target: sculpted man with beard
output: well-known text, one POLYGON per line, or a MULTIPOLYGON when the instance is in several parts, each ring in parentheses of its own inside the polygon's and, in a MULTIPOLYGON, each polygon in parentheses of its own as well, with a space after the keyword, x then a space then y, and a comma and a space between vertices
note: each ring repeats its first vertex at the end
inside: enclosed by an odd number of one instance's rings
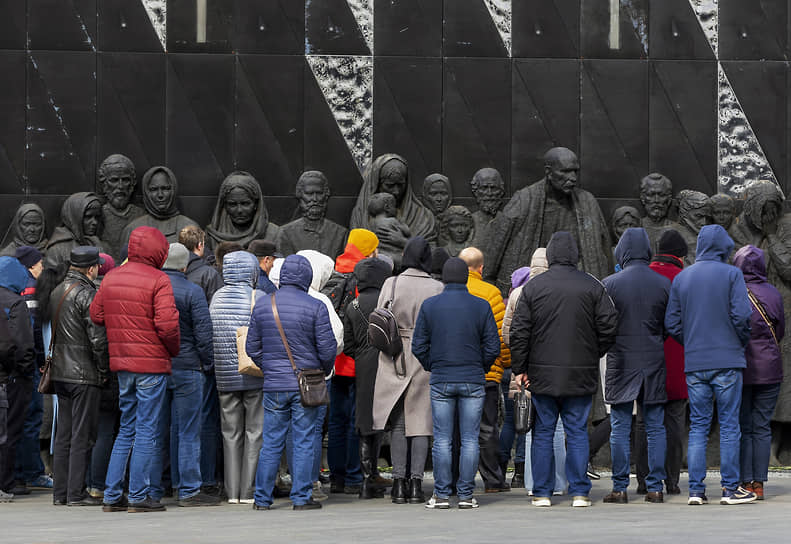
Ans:
POLYGON ((478 210, 472 213, 474 224, 474 237, 471 245, 485 251, 490 234, 490 225, 502 207, 505 191, 504 182, 501 175, 496 169, 487 167, 479 170, 474 174, 470 182, 470 187, 478 205, 478 210))
POLYGON ((652 249, 656 252, 657 242, 663 231, 670 227, 676 228, 675 224, 667 217, 672 201, 673 190, 671 180, 660 173, 652 173, 642 179, 640 183, 640 199, 647 215, 642 218, 642 226, 648 234, 652 249))
POLYGON ((118 261, 121 249, 126 240, 123 239, 124 229, 129 223, 145 214, 144 209, 130 202, 136 183, 136 174, 134 165, 128 157, 120 154, 111 154, 99 166, 97 174, 100 190, 105 199, 105 203, 102 207, 104 230, 104 240, 107 245, 107 252, 118 261))

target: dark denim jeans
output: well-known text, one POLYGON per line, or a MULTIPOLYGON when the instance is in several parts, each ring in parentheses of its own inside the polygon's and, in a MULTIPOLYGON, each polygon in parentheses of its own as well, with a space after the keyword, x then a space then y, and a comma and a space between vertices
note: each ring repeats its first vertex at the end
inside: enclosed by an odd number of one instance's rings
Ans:
POLYGON ((96 442, 91 452, 90 466, 88 472, 87 484, 89 488, 97 489, 101 491, 105 490, 105 482, 110 459, 112 452, 118 415, 116 410, 99 410, 96 442))
POLYGON ((515 430, 513 416, 513 409, 514 401, 508 397, 511 375, 511 368, 506 368, 501 381, 501 389, 504 399, 504 419, 500 433, 499 442, 500 449, 499 454, 499 459, 501 464, 507 464, 511 457, 511 452, 514 447, 514 439, 516 442, 514 457, 514 463, 525 463, 525 434, 517 434, 515 430))
POLYGON ((586 473, 588 460, 589 448, 587 429, 587 422, 592 403, 592 396, 554 397, 534 394, 532 398, 536 413, 536 418, 532 432, 531 459, 531 466, 533 478, 533 495, 537 497, 551 497, 555 488, 555 458, 553 454, 553 441, 558 417, 561 417, 567 441, 565 469, 569 485, 569 494, 573 496, 588 496, 592 485, 586 473))
POLYGON ((161 441, 159 425, 164 403, 167 384, 167 375, 138 373, 119 371, 118 375, 119 389, 119 405, 121 412, 120 428, 114 444, 107 475, 104 503, 116 503, 122 495, 127 463, 129 464, 129 503, 143 502, 152 492, 151 483, 161 476, 161 469, 155 480, 152 476, 157 464, 157 458, 161 456, 161 441))
MULTIPOLYGON (((565 434, 562 421, 558 419, 553 438, 553 448, 555 464, 554 466, 555 480, 554 493, 561 494, 566 494, 568 487, 568 482, 566 476, 565 462, 566 458, 566 443, 565 434)), ((532 431, 524 435, 525 459, 526 464, 524 478, 526 490, 527 489, 532 491, 534 481, 532 475, 531 453, 532 445, 532 431)))
POLYGON ((22 435, 16 449, 16 479, 25 482, 31 482, 44 473, 44 465, 41 459, 39 435, 43 417, 43 396, 36 390, 40 379, 40 372, 36 367, 32 385, 32 397, 26 415, 22 435))
POLYGON ((485 394, 484 386, 479 384, 460 383, 431 384, 431 401, 434 441, 432 451, 435 486, 435 494, 442 498, 448 498, 452 491, 452 442, 457 412, 461 444, 459 464, 459 475, 456 485, 457 492, 460 499, 467 499, 472 496, 475 486, 475 477, 479 460, 479 440, 480 424, 485 394))
POLYGON ((775 409, 781 384, 750 385, 743 385, 740 415, 741 438, 740 459, 740 467, 741 481, 746 482, 754 481, 765 482, 768 477, 768 470, 771 448, 771 433, 770 422, 775 409))
POLYGON ((740 483, 739 473, 740 441, 739 415, 742 390, 742 369, 721 369, 686 373, 686 379, 688 388, 690 409, 690 426, 688 450, 689 492, 705 493, 705 479, 707 466, 706 453, 715 400, 720 428, 720 461, 721 487, 734 491, 740 483))
MULTIPOLYGON (((648 473, 645 480, 647 490, 651 492, 658 492, 663 490, 663 482, 666 476, 665 471, 666 436, 664 424, 664 404, 648 404, 642 403, 642 410, 647 438, 647 449, 648 473)), ((613 485, 613 490, 619 492, 626 491, 629 485, 630 463, 630 439, 632 420, 633 402, 612 404, 610 416, 612 429, 610 440, 612 457, 613 485)))
POLYGON ((218 456, 222 455, 222 446, 220 428, 220 412, 218 392, 216 385, 216 380, 214 371, 205 375, 201 408, 201 447, 200 466, 203 485, 209 486, 217 485, 218 481, 217 472, 223 466, 222 462, 218 462, 218 456))
POLYGON ((337 481, 343 481, 347 485, 360 485, 362 481, 359 453, 359 440, 355 430, 355 377, 335 376, 331 379, 330 394, 327 459, 331 478, 337 481))
POLYGON ((300 400, 300 395, 298 391, 291 392, 265 392, 263 401, 264 411, 263 438, 255 480, 255 503, 259 505, 271 505, 273 501, 272 494, 277 475, 281 457, 286 441, 286 436, 290 427, 293 434, 293 451, 291 499, 294 505, 304 504, 312 498, 312 474, 315 457, 315 448, 316 420, 320 410, 315 407, 303 407, 300 400))

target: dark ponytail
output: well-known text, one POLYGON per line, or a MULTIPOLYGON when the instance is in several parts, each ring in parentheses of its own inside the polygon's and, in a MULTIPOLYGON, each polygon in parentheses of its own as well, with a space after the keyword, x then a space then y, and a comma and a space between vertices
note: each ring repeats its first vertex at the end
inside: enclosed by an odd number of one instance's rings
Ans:
POLYGON ((38 304, 38 310, 40 318, 43 323, 51 321, 51 317, 50 298, 53 290, 64 280, 69 268, 69 262, 64 262, 59 264, 55 268, 49 267, 45 268, 41 273, 36 283, 36 289, 35 298, 38 304))

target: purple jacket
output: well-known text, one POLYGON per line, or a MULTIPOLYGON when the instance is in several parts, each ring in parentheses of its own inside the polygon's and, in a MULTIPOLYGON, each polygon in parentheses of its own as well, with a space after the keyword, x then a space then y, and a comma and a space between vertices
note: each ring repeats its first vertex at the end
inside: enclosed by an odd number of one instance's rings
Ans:
POLYGON ((784 312, 782 296, 775 287, 768 283, 763 251, 751 245, 745 245, 735 255, 733 264, 742 270, 748 291, 757 299, 774 327, 777 343, 768 325, 756 307, 752 303, 751 330, 751 338, 745 350, 747 365, 744 371, 743 384, 750 385, 773 384, 783 382, 783 367, 781 350, 778 345, 782 338, 785 330, 784 312))

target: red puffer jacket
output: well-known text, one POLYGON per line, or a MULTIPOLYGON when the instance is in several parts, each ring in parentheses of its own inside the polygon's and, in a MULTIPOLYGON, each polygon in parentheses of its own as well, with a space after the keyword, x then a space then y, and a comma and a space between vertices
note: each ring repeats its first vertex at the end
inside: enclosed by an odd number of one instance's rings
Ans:
MULTIPOLYGON (((684 372, 684 347, 669 336, 664 343, 666 371, 666 391, 668 400, 688 399, 688 392, 686 382, 686 376, 684 372)), ((672 281, 683 270, 683 260, 671 255, 656 255, 650 265, 651 269, 672 281)))
POLYGON ((93 322, 106 327, 109 349, 111 370, 141 373, 171 373, 171 357, 178 355, 180 342, 179 316, 169 278, 160 269, 167 257, 169 246, 163 234, 154 227, 139 227, 132 232, 129 241, 127 264, 115 269, 105 276, 90 308, 90 315, 93 322))

